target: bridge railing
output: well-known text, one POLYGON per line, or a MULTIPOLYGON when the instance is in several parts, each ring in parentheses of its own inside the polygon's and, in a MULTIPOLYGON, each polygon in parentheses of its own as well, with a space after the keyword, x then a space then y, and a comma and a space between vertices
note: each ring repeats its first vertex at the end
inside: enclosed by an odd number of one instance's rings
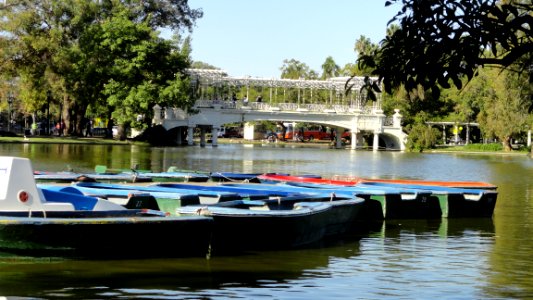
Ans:
POLYGON ((358 112, 365 114, 373 114, 377 112, 381 112, 381 103, 377 102, 372 102, 372 105, 367 105, 362 107, 358 101, 348 105, 317 103, 312 104, 284 103, 279 103, 273 104, 265 102, 250 102, 246 104, 241 101, 206 100, 197 100, 194 107, 201 108, 213 108, 217 107, 221 109, 243 109, 265 111, 270 111, 274 110, 279 111, 305 111, 314 112, 337 113, 344 113, 342 114, 358 112))

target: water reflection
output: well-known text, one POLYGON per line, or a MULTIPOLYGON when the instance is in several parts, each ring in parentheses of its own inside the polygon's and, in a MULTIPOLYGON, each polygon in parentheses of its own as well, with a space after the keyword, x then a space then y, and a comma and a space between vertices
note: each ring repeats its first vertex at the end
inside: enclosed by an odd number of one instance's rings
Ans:
POLYGON ((340 244, 327 245, 319 248, 284 251, 257 252, 236 256, 213 257, 209 259, 196 258, 107 261, 35 260, 14 257, 0 259, 0 291, 5 295, 24 295, 32 297, 74 297, 79 299, 117 297, 156 297, 190 294, 197 298, 211 290, 260 287, 265 286, 283 286, 294 280, 320 276, 324 276, 331 260, 340 258, 345 259, 360 255, 358 241, 345 240, 340 244), (24 285, 18 284, 24 281, 24 285))
POLYGON ((394 238, 400 238, 405 235, 425 236, 430 235, 442 238, 460 237, 475 234, 487 237, 494 237, 495 233, 495 229, 493 220, 489 218, 470 218, 446 219, 434 219, 422 220, 418 219, 408 220, 386 220, 381 223, 377 223, 369 235, 371 237, 394 238), (379 231, 375 229, 380 225, 379 231))
POLYGON ((192 170, 257 173, 267 172, 397 178, 488 181, 498 186, 499 195, 493 219, 405 220, 379 223, 358 242, 348 240, 343 244, 301 251, 269 252, 246 256, 215 257, 208 261, 204 259, 127 261, 46 261, 32 262, 12 258, 0 260, 0 293, 14 295, 53 298, 56 293, 62 297, 93 298, 135 297, 158 298, 227 298, 231 297, 254 298, 267 295, 274 298, 447 298, 477 299, 488 298, 533 298, 533 201, 532 160, 524 156, 512 156, 354 151, 323 148, 307 148, 271 144, 259 145, 220 145, 216 148, 207 147, 153 148, 139 146, 0 144, 0 154, 32 158, 35 169, 56 171, 70 168, 80 171, 92 171, 97 164, 104 164, 112 168, 128 168, 136 164, 142 169, 162 171, 171 166, 192 170))

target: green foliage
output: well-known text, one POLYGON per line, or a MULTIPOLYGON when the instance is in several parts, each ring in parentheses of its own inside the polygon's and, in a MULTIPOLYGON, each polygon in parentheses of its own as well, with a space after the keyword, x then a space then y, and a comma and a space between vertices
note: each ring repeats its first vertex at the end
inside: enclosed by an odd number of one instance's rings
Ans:
POLYGON ((425 124, 428 118, 428 114, 424 112, 420 112, 415 116, 414 121, 415 123, 406 127, 408 135, 406 146, 406 150, 413 152, 421 152, 427 149, 434 148, 436 145, 440 135, 440 131, 435 128, 433 128, 425 124))
POLYGON ((62 0, 38 1, 10 0, 9 4, 0 8, 0 31, 7 34, 0 36, 0 44, 4 45, 0 51, 0 74, 9 74, 20 79, 17 88, 27 110, 31 111, 42 107, 46 101, 46 91, 51 90, 54 101, 63 106, 68 127, 73 134, 80 130, 82 120, 89 106, 90 112, 109 116, 113 113, 117 121, 126 123, 139 114, 150 115, 153 105, 179 105, 185 109, 191 105, 185 98, 189 91, 188 81, 181 73, 190 63, 190 39, 175 38, 171 42, 159 39, 157 30, 162 27, 177 29, 186 28, 191 29, 196 19, 202 17, 202 10, 189 9, 188 3, 180 0, 138 0, 124 1, 112 0, 96 1, 62 0))
POLYGON ((482 100, 482 109, 478 116, 478 120, 485 137, 497 137, 503 144, 504 149, 507 151, 511 150, 510 142, 512 137, 520 133, 527 123, 528 118, 527 113, 527 107, 530 100, 529 95, 527 80, 524 76, 520 76, 506 71, 502 72, 492 69, 485 69, 480 71, 480 75, 474 80, 476 84, 480 84, 485 86, 484 93, 477 94, 482 100))
POLYGON ((321 79, 325 79, 339 76, 340 68, 335 62, 333 58, 334 57, 328 56, 325 61, 322 65, 322 74, 321 79))
POLYGON ((447 89, 453 84, 459 89, 463 88, 464 78, 471 80, 480 66, 493 64, 508 67, 520 60, 522 70, 529 71, 533 61, 533 57, 529 55, 533 46, 530 30, 533 26, 533 19, 530 14, 533 7, 531 2, 513 1, 505 5, 500 5, 501 1, 493 0, 488 1, 482 0, 465 1, 447 0, 443 1, 437 0, 420 1, 416 0, 388 0, 386 6, 401 3, 402 7, 389 23, 398 24, 399 28, 381 42, 381 48, 373 55, 363 55, 359 60, 360 65, 375 68, 375 72, 383 81, 385 90, 390 93, 396 87, 404 86, 407 91, 416 90, 420 85, 426 90, 431 90, 436 99, 440 93, 440 87, 447 89), (492 56, 486 56, 487 51, 492 56))
MULTIPOLYGON (((374 58, 379 48, 377 44, 372 43, 370 39, 363 35, 361 35, 356 41, 354 46, 354 50, 359 58, 369 56, 374 58)), ((367 65, 357 64, 354 69, 352 66, 352 72, 348 75, 357 76, 367 76, 374 71, 374 66, 370 64, 367 65)))
POLYGON ((430 149, 435 147, 439 135, 439 131, 435 128, 430 127, 424 124, 417 123, 410 128, 408 137, 406 145, 406 150, 413 152, 421 152, 427 149, 430 149))
POLYGON ((498 152, 503 150, 503 147, 501 143, 490 143, 488 144, 469 144, 462 147, 463 152, 464 151, 479 151, 494 152, 498 152))
POLYGON ((286 60, 286 58, 283 62, 283 66, 279 69, 282 71, 281 78, 290 79, 309 79, 311 76, 310 72, 311 70, 308 65, 299 61, 295 59, 286 60))

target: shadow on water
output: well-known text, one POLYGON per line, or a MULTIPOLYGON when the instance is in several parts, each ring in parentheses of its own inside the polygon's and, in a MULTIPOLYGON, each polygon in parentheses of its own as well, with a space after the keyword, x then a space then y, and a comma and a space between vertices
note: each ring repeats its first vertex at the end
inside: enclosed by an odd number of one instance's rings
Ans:
POLYGON ((95 298, 113 298, 118 296, 127 297, 133 294, 137 297, 149 297, 153 296, 193 294, 197 296, 207 290, 230 288, 251 288, 266 285, 283 285, 292 280, 315 276, 310 274, 327 269, 331 259, 340 258, 348 258, 360 255, 358 238, 352 240, 344 239, 340 241, 330 242, 317 248, 277 251, 251 252, 235 256, 223 256, 204 258, 151 259, 141 260, 68 260, 57 258, 34 258, 9 256, 5 254, 0 259, 0 296, 18 296, 44 298, 57 297, 74 297, 78 299, 95 298))

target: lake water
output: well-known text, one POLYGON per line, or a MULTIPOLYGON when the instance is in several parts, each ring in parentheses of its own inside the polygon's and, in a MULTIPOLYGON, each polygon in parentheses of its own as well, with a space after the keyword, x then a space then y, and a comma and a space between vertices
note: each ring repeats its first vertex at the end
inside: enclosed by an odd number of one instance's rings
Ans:
MULTIPOLYGON (((384 222, 367 234, 304 250, 255 252, 244 255, 196 258, 133 260, 64 260, 55 258, 35 259, 7 256, 0 259, 0 296, 40 298, 113 299, 261 299, 511 299, 533 298, 533 184, 533 161, 525 155, 488 155, 382 152, 339 150, 323 147, 307 148, 269 144, 259 145, 223 144, 218 147, 151 148, 132 146, 46 145, 26 144, 0 144, 0 155, 31 157, 36 170, 64 170, 91 171, 98 163, 114 168, 128 168, 135 165, 142 169, 162 171, 171 166, 192 170, 240 172, 282 172, 294 174, 346 175, 367 177, 488 181, 498 186, 499 195, 493 219, 404 220, 384 222)), ((148 237, 139 237, 139 242, 158 243, 148 237)), ((179 239, 179 233, 168 232, 168 239, 179 239)))

